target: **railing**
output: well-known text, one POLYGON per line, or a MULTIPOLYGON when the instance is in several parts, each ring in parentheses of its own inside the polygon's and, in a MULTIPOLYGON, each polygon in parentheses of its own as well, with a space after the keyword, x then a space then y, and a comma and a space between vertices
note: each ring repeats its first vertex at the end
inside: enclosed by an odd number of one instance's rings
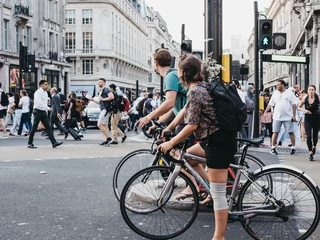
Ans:
POLYGON ((58 53, 56 52, 50 51, 49 54, 49 59, 57 61, 58 59, 58 53))
POLYGON ((29 14, 29 8, 28 6, 26 7, 21 4, 17 5, 16 3, 15 6, 15 14, 20 14, 28 16, 29 14))

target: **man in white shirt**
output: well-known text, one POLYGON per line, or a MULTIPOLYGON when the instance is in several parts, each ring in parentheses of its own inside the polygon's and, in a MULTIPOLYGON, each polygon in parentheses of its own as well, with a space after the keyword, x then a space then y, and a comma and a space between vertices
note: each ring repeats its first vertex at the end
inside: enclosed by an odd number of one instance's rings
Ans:
POLYGON ((2 137, 1 135, 0 138, 8 138, 7 131, 6 133, 6 128, 5 119, 7 110, 7 106, 5 106, 1 105, 1 100, 2 94, 7 94, 1 89, 2 85, 0 81, 0 125, 2 126, 3 132, 4 133, 2 137))
MULTIPOLYGON (((20 136, 22 132, 23 126, 26 122, 27 129, 29 133, 30 132, 32 128, 30 110, 29 108, 30 104, 30 99, 27 95, 27 93, 25 90, 21 90, 20 93, 21 98, 20 98, 19 102, 19 106, 22 107, 22 113, 19 127, 18 134, 20 136)), ((25 136, 27 136, 26 134, 25 136)))
POLYGON ((293 126, 293 121, 296 121, 296 98, 293 92, 289 90, 285 89, 285 82, 282 80, 278 80, 276 87, 278 89, 273 93, 268 105, 268 106, 264 112, 265 117, 271 107, 274 107, 273 118, 273 123, 272 127, 273 131, 272 140, 272 144, 270 153, 275 155, 278 154, 275 148, 276 142, 282 125, 284 126, 285 130, 289 133, 292 146, 291 145, 291 150, 290 154, 292 155, 296 154, 295 145, 295 136, 293 126))
POLYGON ((51 132, 47 111, 53 112, 53 108, 49 108, 47 104, 48 100, 48 93, 47 95, 48 84, 46 80, 41 80, 39 83, 39 89, 35 92, 34 97, 34 108, 33 106, 34 121, 32 129, 29 136, 28 144, 28 148, 36 149, 34 148, 36 148, 33 143, 34 135, 38 127, 40 121, 41 121, 45 128, 49 138, 52 144, 53 149, 54 148, 62 144, 64 142, 57 142, 53 135, 52 130, 51 132))

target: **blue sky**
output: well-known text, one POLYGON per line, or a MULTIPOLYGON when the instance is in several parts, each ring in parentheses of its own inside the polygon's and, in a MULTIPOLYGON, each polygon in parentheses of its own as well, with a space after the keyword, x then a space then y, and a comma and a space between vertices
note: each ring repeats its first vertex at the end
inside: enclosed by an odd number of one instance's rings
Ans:
MULTIPOLYGON (((154 8, 154 10, 160 13, 167 23, 169 32, 175 40, 180 42, 181 36, 181 25, 185 23, 185 32, 187 37, 193 41, 193 49, 203 49, 204 23, 203 17, 204 5, 204 0, 145 0, 148 5, 154 8)), ((254 25, 253 17, 254 7, 254 0, 223 0, 223 48, 229 48, 231 35, 242 34, 249 37, 254 25)), ((272 0, 258 0, 259 11, 266 7, 270 6, 272 0)))

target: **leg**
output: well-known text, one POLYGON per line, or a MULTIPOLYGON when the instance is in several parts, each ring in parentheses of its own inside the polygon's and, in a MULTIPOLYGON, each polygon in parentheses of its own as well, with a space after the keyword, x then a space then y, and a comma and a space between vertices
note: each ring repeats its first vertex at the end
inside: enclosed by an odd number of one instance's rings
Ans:
POLYGON ((29 113, 22 113, 22 114, 20 122, 18 131, 18 135, 21 135, 22 129, 24 124, 27 120, 27 114, 29 113))
POLYGON ((118 134, 123 135, 122 131, 119 129, 117 125, 118 125, 119 121, 121 118, 121 113, 119 114, 112 114, 111 121, 111 129, 113 137, 113 141, 117 142, 117 136, 120 135, 118 134))
POLYGON ((47 131, 48 136, 52 144, 56 143, 56 140, 53 135, 52 130, 50 127, 48 116, 46 113, 47 112, 41 112, 40 119, 40 120, 43 124, 45 128, 47 131))
POLYGON ((228 212, 226 194, 225 195, 226 187, 226 183, 227 179, 228 171, 227 169, 216 169, 208 168, 208 172, 210 183, 210 189, 213 193, 214 204, 215 226, 215 232, 213 238, 213 240, 224 240, 228 217, 228 212))
POLYGON ((312 125, 313 125, 313 149, 315 149, 317 145, 318 139, 318 134, 319 130, 318 123, 319 119, 318 116, 315 116, 315 118, 312 125))
POLYGON ((100 130, 104 135, 106 138, 106 139, 110 138, 110 134, 108 126, 109 116, 110 118, 110 113, 106 113, 106 110, 105 109, 101 111, 99 117, 98 123, 97 125, 100 130))
POLYGON ((33 125, 31 131, 29 135, 28 144, 33 144, 34 135, 37 129, 40 122, 40 117, 38 113, 40 113, 36 110, 34 110, 34 120, 33 125))
POLYGON ((60 121, 57 116, 56 116, 54 120, 54 124, 56 125, 60 132, 65 133, 67 132, 65 128, 62 127, 60 121))

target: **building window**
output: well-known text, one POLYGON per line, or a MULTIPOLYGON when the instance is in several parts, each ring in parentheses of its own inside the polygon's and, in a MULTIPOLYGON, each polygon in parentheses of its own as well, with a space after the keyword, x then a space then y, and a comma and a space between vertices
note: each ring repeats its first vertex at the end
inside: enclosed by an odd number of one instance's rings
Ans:
POLYGON ((19 30, 18 26, 15 26, 15 29, 16 33, 15 31, 16 45, 16 51, 19 52, 19 30))
POLYGON ((92 36, 92 32, 83 32, 83 53, 92 53, 93 43, 92 36))
POLYGON ((67 32, 65 38, 66 42, 65 47, 66 45, 66 52, 69 53, 75 53, 76 43, 76 36, 75 32, 67 32))
POLYGON ((71 64, 72 68, 71 69, 71 74, 76 74, 76 60, 72 60, 70 64, 71 64))
POLYGON ((30 27, 26 27, 26 45, 29 52, 31 52, 32 48, 31 50, 31 35, 30 37, 31 33, 31 29, 30 27))
POLYGON ((3 42, 3 48, 4 50, 8 50, 8 40, 9 28, 8 30, 9 26, 9 21, 5 20, 4 21, 4 27, 3 42))
POLYGON ((53 34, 51 31, 49 34, 49 51, 52 51, 53 49, 53 34))
POLYGON ((82 74, 93 74, 93 60, 82 60, 82 74))
POLYGON ((92 24, 92 9, 83 9, 82 12, 82 24, 92 24))
POLYGON ((66 10, 65 15, 65 24, 75 24, 75 10, 66 10))

